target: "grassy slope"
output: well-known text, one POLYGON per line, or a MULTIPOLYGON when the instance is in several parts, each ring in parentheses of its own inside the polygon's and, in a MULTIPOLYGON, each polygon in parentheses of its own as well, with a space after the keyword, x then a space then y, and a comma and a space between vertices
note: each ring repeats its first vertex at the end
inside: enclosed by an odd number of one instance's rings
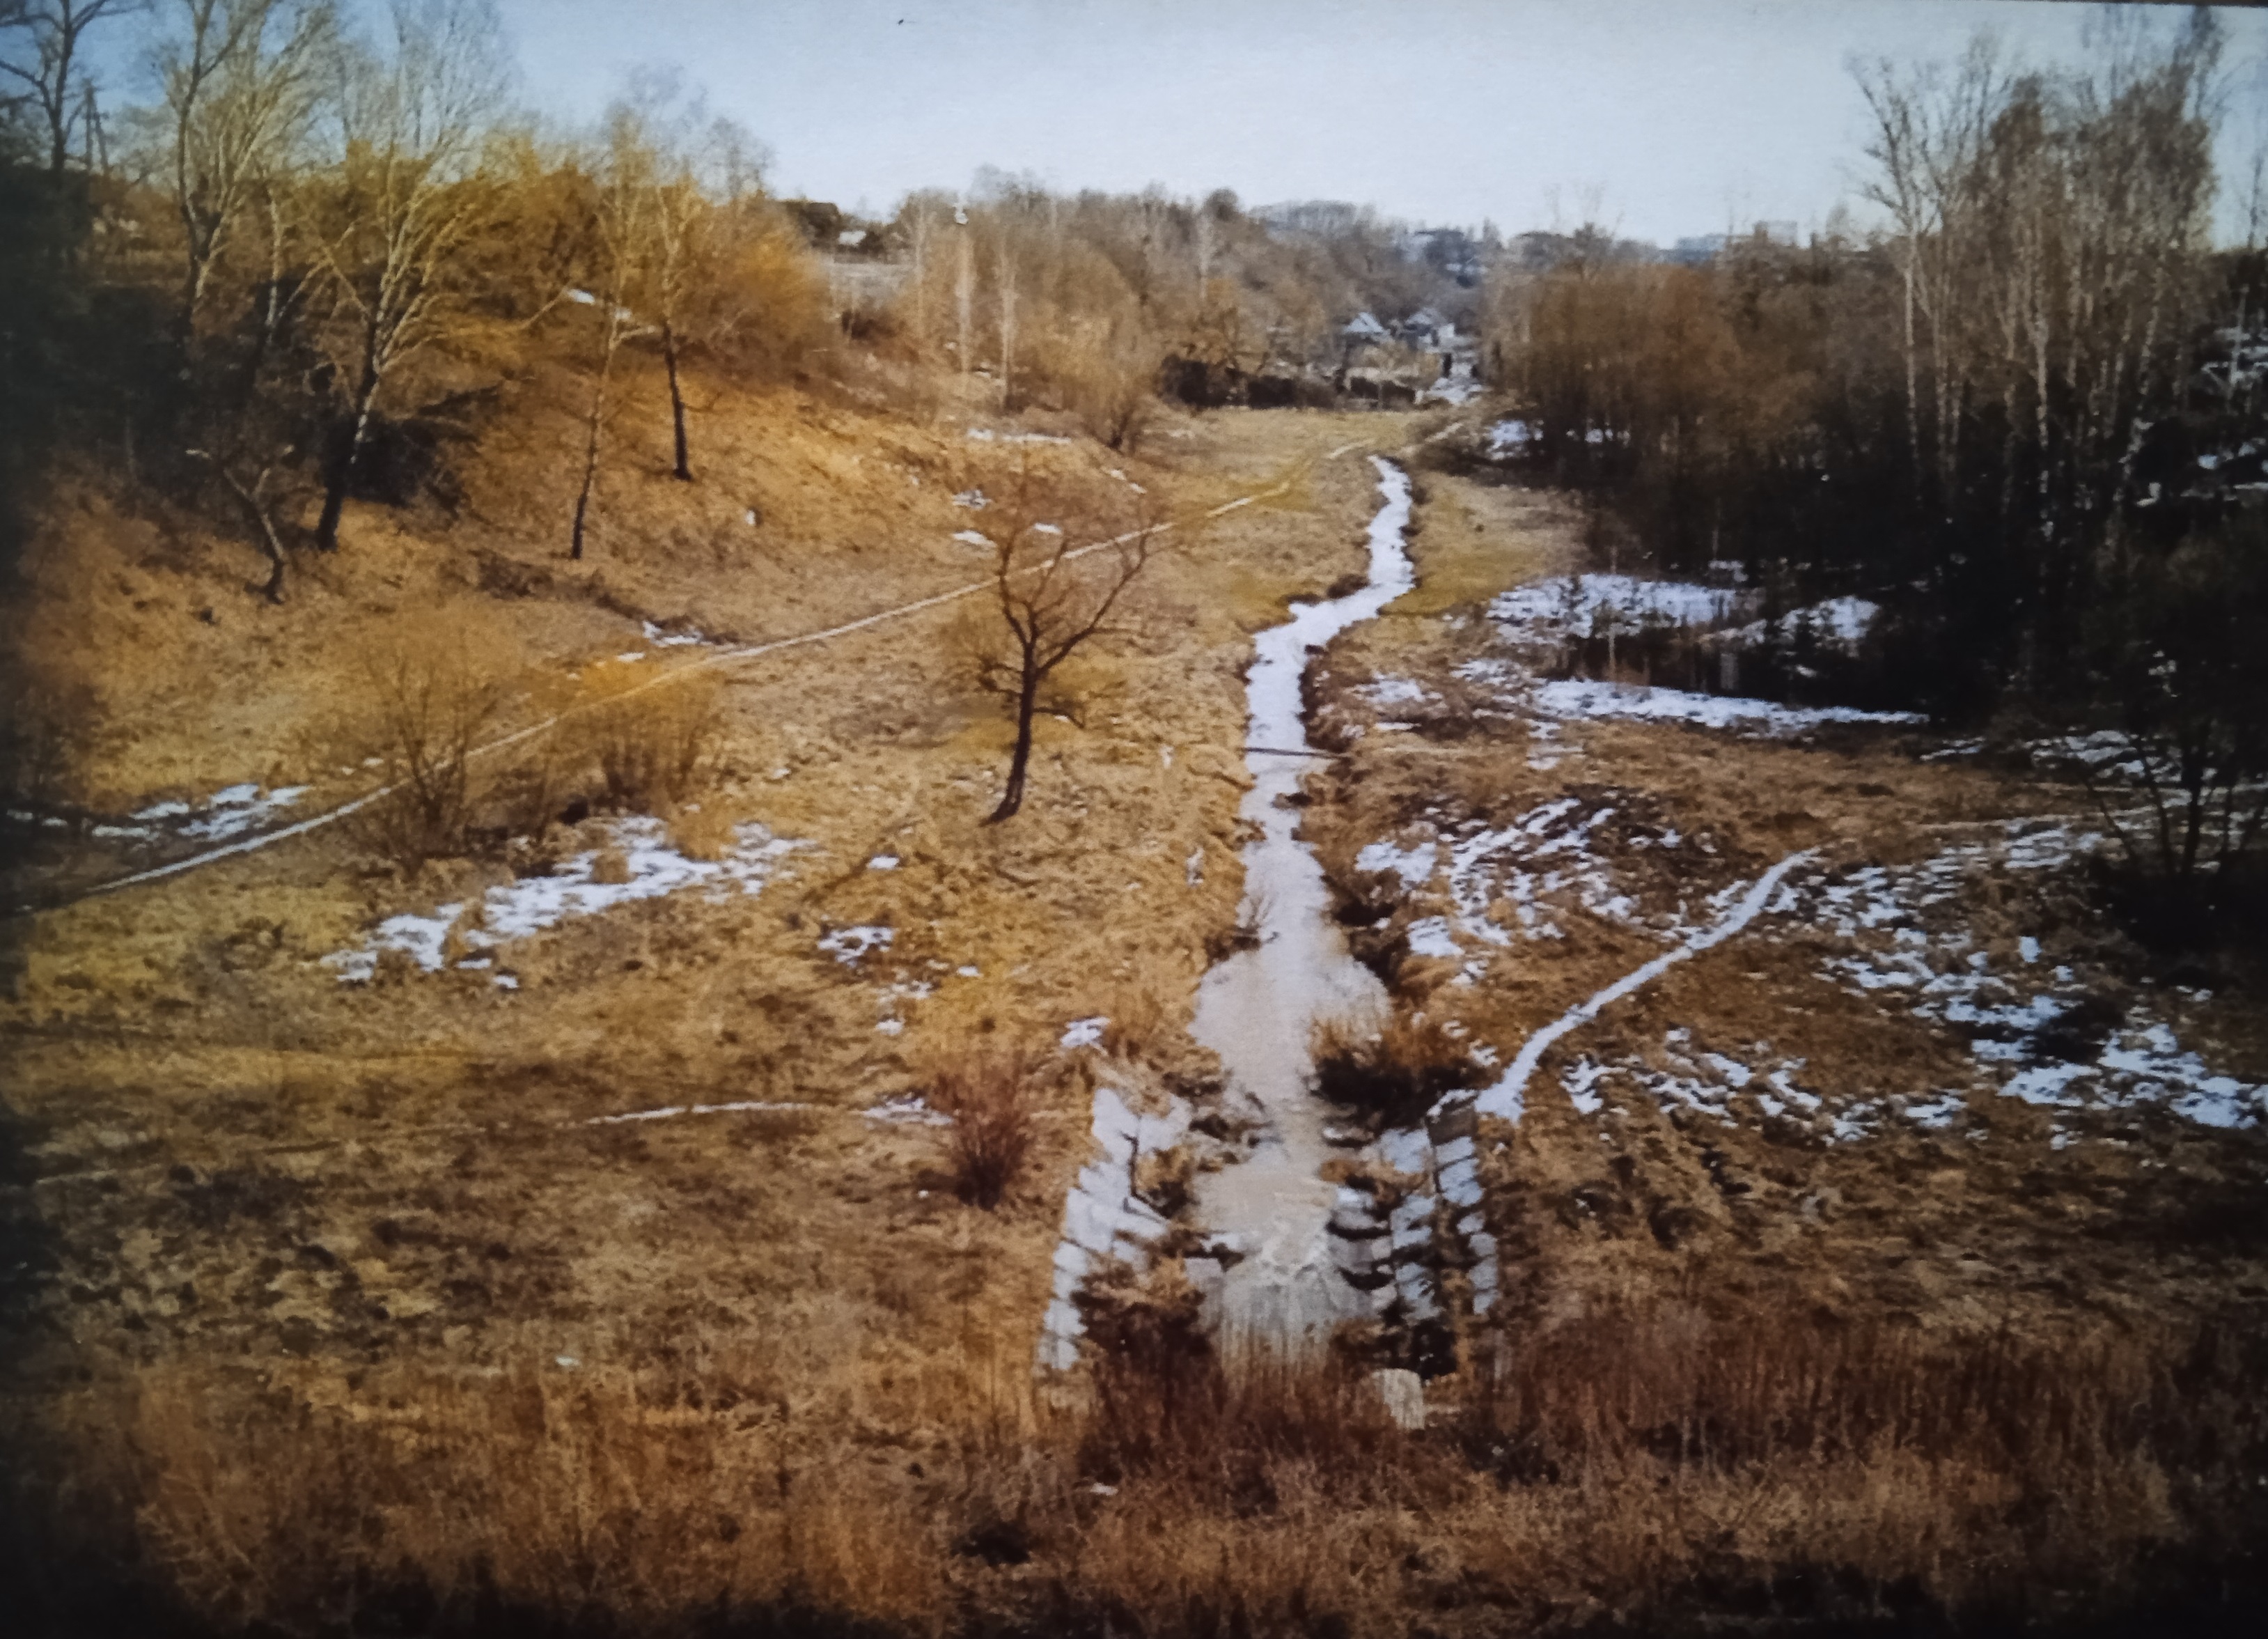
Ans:
MULTIPOLYGON (((699 484, 666 477, 655 384, 644 381, 621 425, 591 562, 562 561, 576 427, 541 382, 478 454, 456 515, 355 509, 335 559, 295 559, 291 602, 275 610, 238 594, 239 546, 127 516, 91 490, 65 510, 40 569, 35 657, 99 689, 105 724, 79 771, 89 805, 113 813, 244 780, 318 782, 307 805, 359 788, 329 738, 360 656, 404 630, 446 630, 518 684, 523 718, 565 700, 642 645, 637 615, 751 640, 824 626, 981 578, 955 491, 1005 487, 1026 458, 1123 496, 1114 467, 1182 513, 1292 480, 1285 494, 1177 538, 1141 588, 1138 637, 1084 663, 1086 727, 1043 720, 1026 814, 985 829, 1008 743, 997 704, 973 690, 951 609, 726 668, 722 766, 706 803, 814 844, 758 898, 648 902, 515 943, 516 994, 466 974, 349 988, 316 963, 379 917, 459 898, 507 873, 477 860, 373 875, 340 829, 19 923, 18 973, 5 1008, 8 1148, 18 1160, 13 1241, 38 1277, 11 1286, 10 1406, 52 1431, 84 1496, 147 1513, 168 1571, 211 1614, 306 1608, 313 1566, 336 1552, 332 1436, 392 1426, 462 1455, 373 1550, 440 1575, 463 1554, 526 1544, 522 1593, 559 1598, 550 1529, 578 1507, 538 1477, 534 1520, 484 1490, 555 1464, 560 1485, 599 1486, 591 1463, 649 1462, 688 1425, 725 1440, 674 1497, 639 1494, 655 1520, 745 1506, 742 1466, 808 1473, 858 1533, 920 1528, 903 1588, 821 1532, 776 1552, 751 1536, 728 1582, 746 1595, 828 1596, 832 1563, 852 1607, 902 1615, 932 1600, 944 1470, 918 1478, 1003 1392, 1023 1402, 1064 1185, 1082 1158, 1086 1086, 1158 1070, 1072 1062, 1053 1048, 1065 1020, 1102 1012, 1137 1025, 1123 1051, 1201 1073, 1182 1029, 1207 936, 1233 919, 1245 632, 1359 563, 1368 469, 1316 458, 1383 421, 1292 415, 1171 425, 1140 461, 1078 445, 1012 446, 792 396, 718 395, 696 426, 699 484), (864 1120, 858 1111, 918 1087, 923 1063, 976 1041, 1030 1051, 1042 1076, 1040 1163, 1000 1213, 955 1205, 929 1130, 864 1120), (605 1113, 751 1098, 799 1102, 810 1111, 593 1126, 605 1113), (875 921, 898 929, 888 955, 848 969, 816 949, 827 927, 875 921), (530 1404, 598 1419, 586 1447, 524 1449, 530 1404), (875 1030, 887 987, 935 981, 896 1037, 875 1030), (208 1580, 241 1552, 256 1585, 208 1580)), ((355 1458, 380 1489, 397 1448, 355 1458)), ((681 1585, 659 1559, 624 1573, 681 1585)), ((651 1552, 685 1553, 678 1525, 651 1552)))

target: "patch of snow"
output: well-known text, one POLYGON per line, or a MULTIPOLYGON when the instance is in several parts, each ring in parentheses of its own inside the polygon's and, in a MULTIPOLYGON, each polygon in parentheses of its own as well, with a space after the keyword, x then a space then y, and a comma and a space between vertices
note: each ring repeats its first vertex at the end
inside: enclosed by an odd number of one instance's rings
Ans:
POLYGON ((897 856, 885 853, 874 856, 867 861, 868 870, 887 872, 897 869, 901 861, 897 856))
POLYGON ((1775 623, 1758 620, 1719 634, 1719 641, 1746 646, 1760 646, 1776 633, 1782 642, 1793 642, 1807 627, 1815 643, 1846 651, 1856 651, 1881 613, 1877 602, 1854 596, 1843 596, 1786 612, 1775 623))
POLYGON ((1423 919, 1410 925, 1407 931, 1408 948, 1413 956, 1455 960, 1462 956, 1462 949, 1450 933, 1447 919, 1436 917, 1423 919))
POLYGON ((1491 425, 1484 432, 1488 454, 1492 459, 1502 459, 1519 451, 1530 442, 1534 435, 1528 424, 1520 418, 1508 418, 1491 425))
POLYGON ((1431 698, 1427 690, 1413 680, 1389 676, 1357 688, 1351 691, 1374 707, 1422 703, 1431 698))
POLYGON ((993 429, 973 427, 967 431, 967 438, 973 441, 1023 444, 1068 445, 1073 441, 1065 436, 1024 432, 996 432, 993 429))
POLYGON ((954 542, 971 546, 988 549, 993 548, 995 543, 981 533, 973 529, 956 531, 951 537, 954 542))
POLYGON ((951 1125, 950 1117, 930 1107, 920 1095, 902 1095, 881 1102, 861 1112, 865 1119, 887 1124, 935 1126, 951 1125))
POLYGON ((1065 1050, 1077 1050, 1099 1046, 1108 1021, 1107 1015, 1097 1015, 1074 1021, 1063 1031, 1059 1045, 1065 1050))
POLYGON ((1545 715, 1567 720, 1621 718, 1643 720, 1683 722, 1710 727, 1749 729, 1772 735, 1796 733, 1828 724, 1919 725, 1926 720, 1920 713, 1866 711, 1845 707, 1802 708, 1756 699, 1708 695, 1652 686, 1619 684, 1580 679, 1545 681, 1535 686, 1531 698, 1534 709, 1545 715))
MULTIPOLYGON (((256 828, 277 813, 295 803, 309 788, 304 786, 278 788, 263 795, 256 784, 241 784, 212 794, 196 817, 177 828, 180 838, 200 841, 224 840, 256 828)), ((159 810, 185 811, 181 804, 161 803, 132 817, 142 820, 165 816, 159 810)))
MULTIPOLYGON (((592 849, 563 862, 551 875, 523 877, 486 890, 473 924, 462 930, 463 942, 476 952, 487 952, 571 919, 597 914, 622 904, 664 896, 688 887, 707 883, 714 897, 734 889, 750 896, 762 890, 784 857, 808 844, 775 837, 760 823, 737 826, 733 848, 718 861, 692 860, 668 845, 661 821, 643 816, 619 821, 609 828, 609 844, 622 853, 628 879, 621 883, 599 883, 591 879, 600 849, 592 849)), ((364 982, 372 977, 381 950, 402 949, 426 972, 440 969, 442 941, 465 907, 460 904, 439 907, 428 917, 408 913, 382 920, 357 949, 332 953, 321 959, 344 982, 364 982)), ((499 973, 497 983, 503 988, 517 988, 517 979, 499 973)))
POLYGON ((1523 1090, 1545 1051, 1557 1040, 1597 1016, 1604 1008, 1646 986, 1672 966, 1705 951, 1741 932, 1767 906, 1785 876, 1813 857, 1808 850, 1792 853, 1772 866, 1743 892, 1723 919, 1587 999, 1530 1036, 1498 1082, 1476 1094, 1451 1094, 1435 1106, 1437 1111, 1469 1101, 1480 1112, 1516 1122, 1524 1108, 1523 1090))
POLYGON ((887 949, 895 940, 895 928, 879 925, 859 925, 832 930, 818 940, 817 948, 843 965, 854 965, 873 950, 887 949))
POLYGON ((1513 641, 1557 646, 1572 637, 1587 637, 1609 630, 1635 631, 1648 626, 1710 626, 1730 617, 1735 594, 1689 582, 1645 580, 1615 573, 1586 573, 1520 586, 1498 595, 1491 603, 1489 616, 1513 641))
POLYGON ((1356 870, 1366 873, 1392 873, 1400 879, 1405 889, 1422 885, 1431 878, 1437 866, 1438 845, 1431 842, 1423 842, 1405 850, 1397 850, 1391 842, 1382 841, 1366 845, 1355 857, 1356 870))

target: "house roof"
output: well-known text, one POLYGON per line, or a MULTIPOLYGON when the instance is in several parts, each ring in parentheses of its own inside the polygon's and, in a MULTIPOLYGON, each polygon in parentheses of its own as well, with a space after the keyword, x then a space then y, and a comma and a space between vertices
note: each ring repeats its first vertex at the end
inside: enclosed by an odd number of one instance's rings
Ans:
POLYGON ((1342 329, 1344 335, 1362 336, 1387 335, 1386 329, 1371 313, 1365 311, 1359 313, 1342 329))

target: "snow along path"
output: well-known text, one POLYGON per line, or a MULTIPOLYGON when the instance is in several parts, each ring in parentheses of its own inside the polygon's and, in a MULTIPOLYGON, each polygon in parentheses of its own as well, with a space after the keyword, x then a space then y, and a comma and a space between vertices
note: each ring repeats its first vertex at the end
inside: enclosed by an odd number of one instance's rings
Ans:
MULTIPOLYGON (((802 646, 822 643, 947 604, 993 588, 990 578, 817 631, 719 650, 696 661, 658 673, 652 680, 608 698, 607 706, 674 683, 700 671, 802 646)), ((301 836, 344 819, 392 794, 397 788, 390 784, 288 826, 100 883, 49 906, 18 905, 12 915, 65 908, 99 896, 164 879, 301 836)), ((468 759, 485 758, 526 742, 602 703, 572 707, 472 749, 468 759)), ((1292 481, 1287 481, 1209 509, 1202 515, 1208 520, 1289 491, 1292 481)), ((1142 532, 1134 531, 1071 550, 1064 555, 1068 561, 1128 543, 1142 532)), ((1351 446, 1327 454, 1325 460, 1344 453, 1351 446)), ((1159 525, 1159 533, 1173 529, 1173 523, 1159 525)))
POLYGON ((1772 866, 1753 884, 1723 919, 1673 949, 1652 960, 1577 1005, 1529 1037, 1503 1075, 1495 1083, 1472 1095, 1451 1094, 1434 1106, 1432 1115, 1437 1119, 1468 1102, 1482 1114, 1518 1121, 1523 1111, 1524 1089, 1544 1053, 1557 1041, 1596 1017, 1605 1008, 1640 989, 1675 964, 1707 950, 1741 932, 1764 910, 1786 874, 1814 857, 1814 850, 1794 852, 1772 866))

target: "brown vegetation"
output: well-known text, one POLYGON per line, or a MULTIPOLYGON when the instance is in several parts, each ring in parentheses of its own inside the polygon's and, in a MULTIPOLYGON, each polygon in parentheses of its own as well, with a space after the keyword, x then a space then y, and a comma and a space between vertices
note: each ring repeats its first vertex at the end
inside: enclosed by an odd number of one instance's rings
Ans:
POLYGON ((967 1052, 936 1070, 930 1080, 929 1102, 951 1124, 946 1137, 955 1194, 964 1201, 987 1210, 997 1207, 1024 1175, 1035 1137, 1034 1099, 1029 1089, 1030 1067, 1020 1054, 967 1052))

